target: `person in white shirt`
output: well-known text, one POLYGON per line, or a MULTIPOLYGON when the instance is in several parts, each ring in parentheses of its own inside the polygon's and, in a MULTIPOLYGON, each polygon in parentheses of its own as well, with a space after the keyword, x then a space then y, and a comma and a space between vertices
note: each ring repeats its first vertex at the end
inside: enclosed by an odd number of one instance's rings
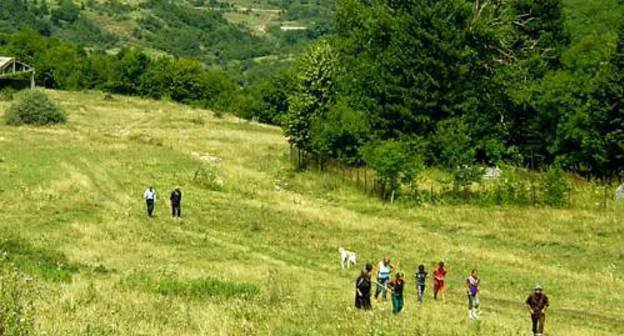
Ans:
POLYGON ((156 200, 156 194, 155 190, 153 186, 149 186, 145 191, 143 196, 146 202, 147 208, 147 213, 149 217, 153 217, 154 208, 154 204, 156 200))
POLYGON ((375 294, 375 299, 378 299, 380 293, 382 295, 383 301, 386 302, 387 298, 387 284, 390 278, 391 273, 394 272, 395 268, 391 263, 389 256, 385 256, 381 262, 380 260, 378 267, 377 284, 375 294))

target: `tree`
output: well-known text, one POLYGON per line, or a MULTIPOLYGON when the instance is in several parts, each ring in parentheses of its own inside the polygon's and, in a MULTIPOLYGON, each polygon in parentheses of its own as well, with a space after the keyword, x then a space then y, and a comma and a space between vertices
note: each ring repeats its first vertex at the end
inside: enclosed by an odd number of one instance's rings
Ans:
POLYGON ((143 77, 147 70, 150 64, 150 61, 146 54, 136 49, 124 49, 117 55, 118 61, 115 65, 115 81, 112 88, 116 93, 133 95, 140 94, 142 87, 143 77))
POLYGON ((80 8, 71 0, 61 0, 58 7, 51 12, 51 17, 53 22, 58 25, 62 22, 68 23, 69 24, 73 23, 79 19, 80 15, 80 8))
POLYGON ((358 165, 362 163, 362 159, 359 152, 360 148, 369 141, 370 131, 371 131, 364 113, 354 110, 344 101, 340 101, 329 109, 326 118, 314 122, 311 129, 311 136, 312 146, 321 156, 330 157, 338 159, 341 163, 349 165, 358 165))
POLYGON ((452 171, 453 175, 454 187, 457 189, 464 188, 472 183, 481 180, 482 172, 480 167, 475 166, 475 152, 471 138, 468 136, 469 132, 468 126, 460 119, 456 118, 442 121, 438 124, 437 131, 431 141, 433 148, 432 152, 435 153, 434 162, 452 171))
POLYGON ((610 177, 616 174, 622 174, 624 167, 624 24, 619 26, 616 46, 608 63, 603 70, 596 83, 596 89, 592 96, 589 116, 592 132, 594 134, 593 159, 601 175, 610 177))
POLYGON ((362 155, 368 166, 375 170, 377 176, 380 195, 383 199, 393 201, 400 189, 401 183, 411 183, 422 168, 422 161, 420 156, 416 153, 411 152, 409 148, 406 144, 392 140, 376 142, 370 143, 362 148, 362 155))
POLYGON ((547 102, 548 97, 541 97, 544 93, 548 95, 552 92, 552 88, 545 86, 551 83, 559 84, 555 82, 544 83, 544 78, 552 71, 559 70, 562 66, 560 59, 562 50, 570 41, 564 25, 563 5, 561 0, 512 0, 511 5, 515 35, 509 46, 516 60, 513 65, 506 70, 506 80, 509 84, 510 108, 513 112, 508 116, 509 142, 518 145, 522 150, 524 157, 528 159, 536 155, 544 158, 545 163, 550 163, 554 161, 555 157, 549 147, 553 144, 553 139, 544 139, 544 135, 555 134, 561 117, 558 111, 543 107, 555 105, 547 102))
POLYGON ((278 70, 264 78, 257 80, 248 87, 245 91, 245 101, 241 103, 238 113, 243 117, 249 119, 255 119, 261 122, 276 125, 284 125, 289 108, 289 96, 295 88, 295 84, 292 71, 289 67, 285 69, 278 70))
POLYGON ((313 123, 324 119, 327 112, 335 99, 335 88, 338 63, 334 50, 327 41, 322 41, 311 46, 308 51, 299 61, 298 71, 296 75, 296 91, 289 99, 289 109, 285 127, 285 131, 290 143, 299 149, 310 153, 314 152, 311 139, 311 128, 313 123))

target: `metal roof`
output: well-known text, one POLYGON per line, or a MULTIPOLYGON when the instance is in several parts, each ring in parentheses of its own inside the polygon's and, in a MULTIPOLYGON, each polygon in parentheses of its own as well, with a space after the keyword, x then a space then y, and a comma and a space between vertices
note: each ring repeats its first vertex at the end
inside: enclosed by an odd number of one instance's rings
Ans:
POLYGON ((8 57, 0 56, 0 69, 1 69, 8 65, 12 64, 15 60, 14 58, 8 57))

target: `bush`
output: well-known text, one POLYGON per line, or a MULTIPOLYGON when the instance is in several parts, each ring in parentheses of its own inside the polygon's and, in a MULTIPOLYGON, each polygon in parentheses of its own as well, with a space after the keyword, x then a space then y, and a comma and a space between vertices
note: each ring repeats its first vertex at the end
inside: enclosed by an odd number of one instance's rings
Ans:
POLYGON ((37 125, 45 125, 65 123, 67 119, 66 114, 48 98, 44 92, 36 90, 28 90, 20 94, 16 102, 11 105, 7 111, 6 118, 7 125, 20 125, 24 124, 37 125))
POLYGON ((543 196, 543 200, 546 205, 561 207, 568 205, 568 201, 567 196, 570 191, 571 186, 563 171, 559 165, 553 165, 544 173, 540 181, 540 186, 543 196))
POLYGON ((531 202, 531 188, 527 179, 522 178, 521 173, 521 169, 513 166, 503 166, 502 174, 495 182, 492 189, 489 193, 489 200, 497 205, 529 205, 531 202))
POLYGON ((12 101, 15 95, 16 91, 14 88, 10 87, 5 87, 0 90, 0 101, 12 101))
POLYGON ((16 335, 25 336, 34 334, 34 308, 33 301, 35 292, 30 278, 20 272, 2 256, 0 256, 0 334, 6 336, 11 336, 16 335))

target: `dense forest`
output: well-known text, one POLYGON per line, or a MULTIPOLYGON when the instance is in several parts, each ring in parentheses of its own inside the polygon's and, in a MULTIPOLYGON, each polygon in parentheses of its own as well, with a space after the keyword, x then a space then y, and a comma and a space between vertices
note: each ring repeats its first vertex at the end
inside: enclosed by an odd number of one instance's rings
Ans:
POLYGON ((460 183, 468 184, 481 175, 479 167, 501 163, 538 169, 554 164, 579 174, 611 179, 624 173, 624 4, 618 0, 606 0, 599 3, 574 0, 412 0, 341 0, 337 2, 271 1, 262 4, 267 8, 279 8, 280 21, 306 23, 306 29, 289 31, 272 25, 261 34, 244 24, 231 22, 224 13, 239 5, 225 2, 148 0, 133 6, 120 1, 94 2, 9 0, 0 3, 0 54, 13 55, 37 66, 37 83, 55 89, 97 89, 109 92, 173 100, 237 114, 242 117, 283 126, 291 144, 321 165, 330 158, 348 165, 368 165, 393 184, 411 176, 420 166, 437 166, 449 169, 460 183), (116 21, 120 27, 132 22, 125 34, 109 29, 116 21), (102 16, 108 16, 107 26, 101 24, 102 16))
POLYGON ((299 62, 294 93, 290 96, 285 128, 292 144, 321 160, 330 156, 349 164, 366 164, 386 176, 392 185, 402 176, 410 177, 418 164, 441 166, 453 171, 457 181, 468 184, 482 175, 475 167, 502 163, 538 168, 554 164, 580 174, 605 177, 621 176, 624 165, 624 23, 621 16, 622 3, 612 2, 612 10, 619 12, 613 40, 580 40, 567 29, 563 2, 559 0, 469 1, 464 0, 378 1, 341 0, 337 5, 334 35, 311 47, 299 62))

